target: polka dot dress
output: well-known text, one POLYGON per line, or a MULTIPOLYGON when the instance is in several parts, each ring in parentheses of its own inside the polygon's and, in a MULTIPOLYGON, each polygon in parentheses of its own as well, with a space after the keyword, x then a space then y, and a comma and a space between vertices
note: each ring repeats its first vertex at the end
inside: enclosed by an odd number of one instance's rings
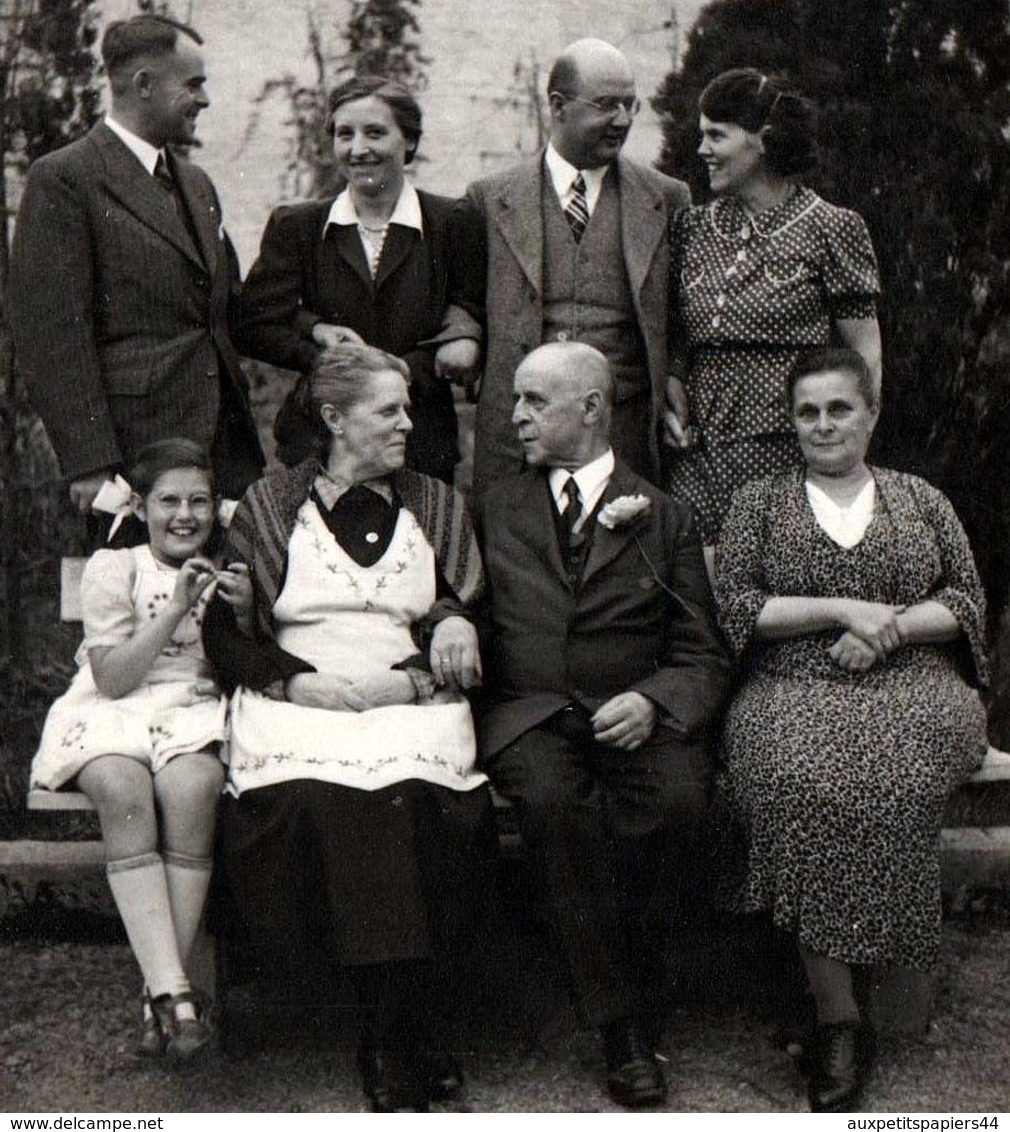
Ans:
POLYGON ((731 864, 722 875, 723 898, 738 911, 770 910, 776 923, 816 953, 854 964, 891 963, 927 970, 935 963, 940 935, 939 833, 948 791, 979 764, 985 749, 985 714, 978 692, 967 681, 986 678, 984 598, 965 535, 946 497, 917 477, 875 468, 877 494, 871 521, 861 541, 847 550, 834 542, 817 522, 804 489, 802 468, 748 483, 735 497, 718 550, 716 593, 720 624, 742 667, 743 679, 725 717, 716 817, 731 864), (903 646, 864 673, 847 673, 829 655, 840 629, 776 641, 755 642, 755 623, 768 598, 775 596, 834 596, 910 605, 928 599, 943 603, 958 619, 965 636, 951 645, 903 646))
POLYGON ((689 450, 674 453, 669 491, 694 506, 706 544, 714 544, 734 490, 747 480, 800 462, 785 396, 786 377, 801 350, 829 344, 835 321, 874 318, 879 285, 876 259, 865 223, 856 213, 830 205, 810 190, 801 187, 781 204, 752 218, 733 197, 681 212, 672 231, 672 289, 676 294, 680 348, 686 352, 686 381, 696 444, 689 450))

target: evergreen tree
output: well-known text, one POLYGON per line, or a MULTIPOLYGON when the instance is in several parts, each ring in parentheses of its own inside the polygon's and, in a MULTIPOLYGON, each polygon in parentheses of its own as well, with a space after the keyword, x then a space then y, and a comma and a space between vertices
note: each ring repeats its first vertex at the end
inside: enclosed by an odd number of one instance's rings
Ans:
POLYGON ((352 13, 343 37, 346 44, 345 64, 357 75, 380 74, 403 83, 414 89, 423 89, 425 82, 423 69, 429 60, 422 54, 419 42, 420 27, 416 13, 421 0, 353 0, 352 13))
POLYGON ((883 291, 880 316, 884 347, 884 406, 874 453, 880 463, 920 472, 948 491, 967 525, 995 608, 1004 605, 1010 561, 1010 513, 1004 493, 1010 478, 1010 446, 1006 442, 1010 404, 1010 62, 1010 13, 1004 0, 716 0, 705 8, 690 35, 681 69, 666 78, 652 104, 666 119, 660 168, 689 180, 698 201, 708 194, 704 167, 697 156, 697 96, 711 78, 730 67, 749 66, 791 78, 820 106, 821 167, 809 183, 830 201, 856 209, 866 219, 880 260, 883 291))
MULTIPOLYGON (((383 74, 417 91, 425 86, 424 66, 430 61, 422 53, 419 40, 420 26, 417 14, 421 0, 352 0, 349 19, 343 27, 313 7, 308 10, 308 41, 314 72, 313 81, 306 85, 290 74, 266 82, 257 100, 260 104, 280 92, 287 100, 290 112, 287 124, 291 132, 288 160, 282 183, 282 194, 286 199, 332 195, 340 186, 327 130, 329 92, 342 81, 356 74, 383 74)), ((247 138, 256 128, 257 120, 255 112, 247 130, 247 138)))
POLYGON ((11 337, 5 313, 13 214, 27 168, 35 158, 66 143, 86 130, 97 118, 99 95, 96 83, 97 63, 93 50, 97 34, 95 0, 5 0, 0 11, 0 151, 4 157, 0 183, 0 361, 0 611, 0 670, 17 650, 17 595, 19 571, 25 556, 25 531, 38 525, 27 520, 33 478, 30 469, 35 418, 16 379, 11 337))

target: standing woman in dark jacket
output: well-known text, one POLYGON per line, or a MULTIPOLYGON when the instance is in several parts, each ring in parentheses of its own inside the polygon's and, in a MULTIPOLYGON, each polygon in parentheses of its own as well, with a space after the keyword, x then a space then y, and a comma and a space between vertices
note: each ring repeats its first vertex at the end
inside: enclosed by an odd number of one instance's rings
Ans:
MULTIPOLYGON (((450 200, 414 189, 404 176, 421 138, 421 109, 407 88, 378 76, 352 78, 332 92, 330 125, 337 166, 348 186, 334 199, 287 205, 274 210, 263 236, 259 257, 250 272, 243 293, 240 346, 249 356, 307 375, 320 349, 343 342, 366 342, 403 359, 410 369, 413 430, 408 447, 407 466, 450 483, 458 456, 457 425, 450 383, 441 377, 437 357, 438 344, 461 338, 479 339, 478 326, 458 308, 448 308, 450 200)), ((291 466, 310 451, 312 431, 288 399, 274 424, 280 457, 291 466)))

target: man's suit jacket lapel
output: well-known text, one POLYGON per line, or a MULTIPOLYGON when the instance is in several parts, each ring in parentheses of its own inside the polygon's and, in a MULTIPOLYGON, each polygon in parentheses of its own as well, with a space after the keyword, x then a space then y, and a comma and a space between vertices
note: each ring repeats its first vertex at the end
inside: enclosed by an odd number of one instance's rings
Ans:
MULTIPOLYGON (((617 175, 621 206, 622 246, 631 289, 637 306, 656 253, 668 236, 667 216, 663 197, 638 171, 632 163, 619 158, 613 170, 617 175)), ((496 201, 495 224, 532 287, 541 294, 543 274, 543 220, 542 211, 543 153, 536 160, 519 167, 502 187, 496 201)))
MULTIPOLYGON (((640 528, 641 524, 633 522, 611 530, 605 527, 593 518, 595 526, 582 575, 582 585, 587 584, 591 577, 606 567, 624 548, 640 528)), ((619 461, 598 505, 596 515, 605 506, 618 497, 637 494, 637 480, 629 469, 619 461)))
POLYGON ((512 506, 515 516, 515 528, 521 535, 523 541, 549 569, 555 573, 567 586, 571 585, 562 559, 555 521, 555 512, 546 472, 538 469, 523 473, 517 481, 517 489, 512 498, 512 506))
POLYGON ((98 150, 106 175, 103 188, 128 211, 201 267, 206 266, 188 233, 184 221, 177 214, 172 198, 155 180, 125 145, 108 127, 100 123, 88 134, 98 150))
POLYGON ((648 274, 659 247, 668 237, 668 226, 664 198, 628 161, 618 159, 617 166, 621 203, 622 246, 630 284, 637 307, 648 274))
POLYGON ((528 281, 537 294, 542 292, 543 261, 543 225, 541 200, 543 171, 542 153, 534 163, 528 163, 517 170, 502 187, 497 197, 494 221, 507 245, 515 257, 528 281))

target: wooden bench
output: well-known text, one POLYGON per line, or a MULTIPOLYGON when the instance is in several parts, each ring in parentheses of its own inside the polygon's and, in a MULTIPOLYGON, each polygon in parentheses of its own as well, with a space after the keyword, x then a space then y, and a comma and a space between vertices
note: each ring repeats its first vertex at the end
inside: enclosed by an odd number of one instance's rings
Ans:
MULTIPOLYGON (((974 890, 1010 889, 1010 753, 989 748, 982 767, 951 796, 941 837, 941 871, 944 894, 956 903, 974 890)), ((0 872, 28 882, 77 878, 86 870, 104 878, 104 856, 100 837, 81 841, 41 840, 0 841, 0 872)), ((913 972, 889 971, 874 979, 873 1008, 878 1025, 882 1030, 922 1033, 928 1021, 933 988, 930 978, 913 972)), ((27 797, 27 810, 36 815, 86 813, 94 809, 84 794, 68 791, 31 790, 27 797)), ((64 559, 61 565, 61 620, 80 620, 79 583, 85 559, 64 559)), ((493 795, 502 853, 513 858, 522 854, 521 840, 507 801, 493 795)))
MULTIPOLYGON (((941 851, 944 891, 951 896, 966 888, 1010 888, 1010 754, 990 747, 983 766, 952 796, 942 837, 941 851)), ((55 865, 78 852, 84 865, 95 857, 92 842, 74 842, 56 849, 43 849, 47 842, 0 842, 0 866, 20 851, 23 857, 44 863, 48 853, 55 865)), ((79 621, 81 617, 79 588, 86 557, 61 559, 60 618, 64 621, 79 621)), ((28 798, 28 810, 35 812, 67 812, 92 810, 91 804, 84 795, 70 792, 31 791, 28 798)), ((496 795, 494 799, 502 848, 511 856, 521 850, 518 832, 509 816, 510 804, 496 795)))
MULTIPOLYGON (((945 892, 954 892, 962 885, 972 883, 979 887, 1010 888, 1010 824, 977 825, 967 820, 978 804, 979 798, 991 792, 994 787, 1005 787, 1005 796, 1010 802, 1010 754, 989 747, 982 767, 954 794, 948 807, 948 824, 941 832, 941 852, 945 892)), ((28 792, 27 810, 37 813, 67 813, 93 811, 93 805, 83 793, 68 791, 36 790, 28 792)), ((508 818, 509 802, 494 793, 493 799, 500 826, 502 847, 510 852, 519 849, 519 835, 508 818)), ((0 842, 0 864, 4 863, 3 845, 36 843, 0 842)), ((1010 806, 1001 816, 1010 823, 1010 806)), ((88 845, 90 842, 74 842, 69 845, 88 845)))

